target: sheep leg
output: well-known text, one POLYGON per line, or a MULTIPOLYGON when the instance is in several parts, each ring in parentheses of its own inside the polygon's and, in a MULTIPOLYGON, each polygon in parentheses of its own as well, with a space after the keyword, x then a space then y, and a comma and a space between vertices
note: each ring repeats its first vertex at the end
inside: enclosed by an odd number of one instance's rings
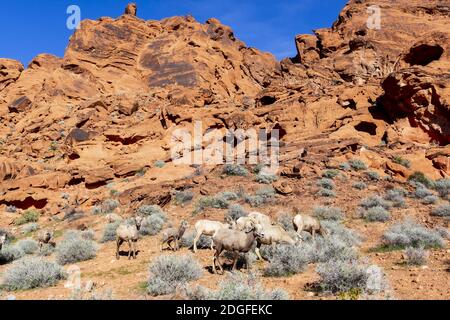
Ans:
POLYGON ((237 263, 239 256, 239 252, 237 251, 234 252, 234 257, 232 270, 235 271, 236 269, 237 263))
POLYGON ((160 250, 162 253, 163 249, 163 245, 165 241, 163 239, 160 243, 160 250))
POLYGON ((251 268, 250 263, 249 254, 247 253, 243 256, 245 256, 245 261, 247 269, 248 274, 249 273, 251 268))
POLYGON ((132 245, 131 240, 128 240, 129 251, 128 252, 128 260, 132 259, 131 258, 132 250, 132 245))
POLYGON ((222 251, 222 247, 221 246, 217 246, 215 250, 214 256, 213 259, 213 271, 216 275, 217 272, 216 267, 216 263, 218 264, 220 272, 220 274, 223 274, 223 268, 220 262, 220 261, 219 257, 222 251))
POLYGON ((117 238, 116 243, 116 259, 119 260, 120 258, 119 251, 120 247, 123 242, 123 240, 119 238, 117 238))
POLYGON ((179 246, 178 239, 175 239, 175 251, 178 251, 179 250, 179 246))
POLYGON ((261 243, 258 242, 256 248, 255 247, 255 252, 257 256, 258 260, 263 261, 264 261, 263 257, 261 255, 260 251, 261 243))
POLYGON ((315 229, 312 229, 311 231, 312 239, 315 240, 315 229))
POLYGON ((132 242, 133 248, 133 259, 136 259, 136 241, 134 241, 132 242))
POLYGON ((197 243, 199 239, 202 234, 202 232, 197 232, 195 239, 194 237, 193 247, 193 251, 196 252, 197 252, 197 243))

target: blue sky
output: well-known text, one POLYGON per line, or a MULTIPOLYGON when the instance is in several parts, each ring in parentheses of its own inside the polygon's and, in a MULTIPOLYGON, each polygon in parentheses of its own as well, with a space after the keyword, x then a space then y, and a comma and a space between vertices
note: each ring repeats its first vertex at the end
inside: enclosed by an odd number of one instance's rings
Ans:
MULTIPOLYGON (((138 7, 138 17, 145 19, 159 19, 171 16, 191 14, 199 21, 203 22, 211 17, 216 17, 223 23, 232 27, 237 37, 248 45, 274 54, 278 59, 295 56, 294 38, 296 34, 309 33, 314 29, 325 27, 330 27, 347 1, 341 0, 234 0, 136 0, 138 7)), ((62 57, 69 38, 73 31, 67 29, 66 22, 68 15, 66 11, 69 5, 76 4, 81 8, 81 18, 97 19, 102 16, 117 17, 122 14, 128 0, 17 0, 13 1, 3 1, 0 20, 0 57, 20 60, 26 66, 34 56, 40 53, 50 53, 62 57)))

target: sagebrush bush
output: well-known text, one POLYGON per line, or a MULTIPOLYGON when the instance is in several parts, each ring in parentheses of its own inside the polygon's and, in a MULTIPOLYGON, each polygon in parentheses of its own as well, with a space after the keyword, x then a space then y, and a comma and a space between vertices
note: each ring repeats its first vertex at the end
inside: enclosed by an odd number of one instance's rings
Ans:
POLYGON ((237 273, 228 275, 227 278, 223 280, 219 283, 219 287, 217 291, 210 292, 209 299, 216 300, 288 300, 289 296, 285 291, 280 289, 270 290, 265 290, 259 283, 256 276, 254 274, 246 275, 237 273))
POLYGON ((47 287, 55 285, 59 281, 65 279, 66 275, 62 267, 54 262, 50 262, 40 257, 28 257, 21 260, 14 262, 9 269, 6 270, 3 279, 2 287, 9 291, 24 290, 42 287, 47 287))
POLYGON ((7 244, 9 245, 4 245, 1 251, 0 252, 0 264, 6 264, 18 259, 22 258, 25 254, 25 252, 20 248, 15 245, 13 245, 7 244))
POLYGON ((183 285, 191 281, 198 280, 202 274, 202 266, 190 255, 179 256, 169 255, 162 255, 153 260, 149 268, 150 272, 147 289, 149 293, 154 296, 174 293, 178 286, 183 285))
POLYGON ((363 190, 367 188, 367 187, 366 183, 362 182, 356 182, 351 186, 354 188, 359 190, 363 190))
POLYGON ((37 231, 39 228, 39 224, 37 223, 30 223, 23 225, 23 226, 21 230, 22 234, 28 234, 37 231))
POLYGON ((248 214, 242 206, 238 204, 231 204, 225 217, 228 218, 230 218, 235 221, 241 217, 247 216, 248 214))
POLYGON ((157 215, 165 216, 164 212, 163 211, 160 206, 156 205, 142 205, 136 210, 136 214, 144 216, 157 215))
POLYGON ((183 206, 191 202, 194 196, 194 194, 192 191, 188 190, 185 190, 181 191, 175 191, 174 197, 174 201, 176 205, 180 205, 183 206))
POLYGON ((419 184, 416 188, 415 192, 414 193, 414 197, 420 199, 422 199, 426 197, 434 195, 432 194, 434 193, 421 184, 419 184))
POLYGON ((240 197, 234 192, 229 191, 225 191, 216 195, 217 198, 225 199, 227 201, 233 201, 238 199, 240 197))
POLYGON ((253 207, 259 207, 263 205, 274 201, 276 192, 273 188, 263 188, 256 191, 255 195, 244 195, 244 199, 246 203, 250 204, 253 207))
POLYGON ((37 255, 42 256, 50 256, 55 250, 55 246, 51 244, 47 243, 48 244, 43 244, 39 249, 37 253, 37 255))
POLYGON ((406 205, 404 197, 406 191, 402 189, 398 188, 394 188, 387 191, 383 198, 386 200, 391 201, 393 206, 398 208, 403 207, 407 206, 406 205))
POLYGON ((15 245, 26 254, 32 254, 36 252, 39 248, 37 241, 36 241, 32 239, 21 239, 23 240, 19 240, 15 245))
POLYGON ((154 162, 154 166, 158 168, 163 168, 165 165, 165 161, 161 160, 158 160, 154 162))
POLYGON ((335 197, 336 195, 336 194, 333 190, 322 188, 318 191, 318 195, 324 197, 335 197))
POLYGON ((276 277, 293 275, 304 271, 305 268, 310 261, 310 254, 301 248, 300 246, 284 244, 280 244, 268 247, 268 251, 264 252, 268 254, 269 264, 264 270, 264 276, 272 276, 276 277))
POLYGON ((357 246, 361 243, 362 239, 361 235, 354 231, 346 227, 342 224, 338 222, 334 221, 322 221, 321 223, 324 228, 328 231, 329 235, 335 237, 344 243, 347 247, 357 246))
POLYGON ((447 205, 443 205, 433 208, 431 212, 431 213, 433 216, 446 217, 450 217, 450 205, 446 204, 447 205))
POLYGON ((425 204, 434 204, 440 199, 437 196, 433 195, 428 195, 430 196, 427 196, 422 199, 422 203, 425 204))
POLYGON ((267 168, 267 165, 263 163, 260 163, 256 165, 253 168, 253 173, 257 174, 261 172, 266 166, 267 168))
POLYGON ((441 237, 445 239, 450 239, 450 232, 447 228, 441 227, 437 227, 435 228, 436 232, 438 232, 441 237))
POLYGON ((403 166, 407 168, 410 168, 411 164, 409 160, 405 159, 400 156, 396 156, 393 158, 393 162, 394 162, 403 166))
POLYGON ((338 170, 334 169, 330 169, 326 170, 326 171, 322 173, 322 177, 325 178, 327 178, 332 179, 336 177, 341 173, 338 170))
POLYGON ((101 239, 100 242, 103 243, 116 240, 116 233, 117 229, 121 222, 117 221, 119 222, 108 223, 105 227, 103 231, 103 234, 101 239))
POLYGON ((101 213, 105 214, 113 212, 114 210, 120 206, 120 203, 115 199, 107 199, 103 201, 101 205, 101 213))
POLYGON ((277 222, 287 231, 294 231, 293 218, 292 214, 288 213, 281 213, 277 218, 277 222))
POLYGON ((343 162, 345 163, 341 163, 339 166, 340 169, 344 171, 348 171, 351 170, 351 167, 349 163, 347 162, 343 162))
POLYGON ((238 164, 225 164, 223 168, 222 173, 223 173, 230 176, 247 176, 249 173, 247 169, 238 164))
POLYGON ((72 232, 71 234, 65 235, 62 241, 59 242, 56 247, 56 258, 58 263, 63 265, 92 259, 97 256, 97 252, 98 246, 94 241, 90 240, 83 239, 80 235, 76 235, 72 232))
POLYGON ((226 209, 230 206, 230 202, 223 196, 219 194, 215 196, 205 196, 200 198, 195 205, 194 214, 196 214, 202 211, 207 208, 226 209))
POLYGON ((163 229, 165 222, 165 220, 158 214, 155 214, 148 216, 143 219, 139 232, 142 235, 148 235, 152 236, 157 234, 163 229))
POLYGON ((390 227, 382 236, 382 242, 385 246, 397 248, 404 248, 408 246, 416 247, 420 247, 422 246, 426 248, 435 247, 444 247, 444 241, 437 231, 427 228, 411 220, 407 219, 390 227))
POLYGON ((259 183, 266 184, 268 184, 272 183, 278 179, 278 178, 276 175, 268 173, 260 172, 255 176, 255 181, 259 183))
MULTIPOLYGON (((180 246, 182 247, 191 248, 193 247, 193 243, 196 234, 194 230, 190 232, 186 232, 180 240, 180 246)), ((211 236, 201 235, 197 243, 197 248, 203 249, 207 249, 211 248, 212 240, 211 236)))
POLYGON ((304 241, 300 246, 301 250, 303 254, 309 257, 311 263, 324 262, 332 259, 343 260, 355 259, 358 255, 357 251, 353 247, 348 245, 344 240, 335 235, 331 235, 324 238, 322 237, 317 237, 314 241, 308 242, 304 241))
POLYGON ((427 177, 426 176, 423 172, 417 171, 416 171, 408 177, 408 181, 414 182, 418 182, 427 187, 428 188, 433 187, 434 184, 432 180, 427 177))
POLYGON ((426 264, 428 257, 428 252, 422 247, 414 248, 416 247, 407 247, 405 251, 406 259, 407 264, 414 265, 422 265, 426 264))
POLYGON ((448 178, 444 178, 446 179, 440 179, 436 181, 435 180, 434 187, 435 189, 438 193, 440 197, 444 198, 448 198, 448 197, 450 194, 450 179, 448 178))
POLYGON ((357 159, 352 159, 348 161, 348 162, 352 169, 356 171, 365 170, 367 169, 367 166, 364 161, 357 159))
POLYGON ((378 195, 373 195, 364 199, 360 202, 360 206, 367 210, 368 209, 374 207, 382 207, 387 210, 391 209, 390 208, 390 204, 378 195))
POLYGON ((380 176, 377 172, 373 171, 369 171, 365 172, 366 177, 370 180, 375 181, 376 181, 380 180, 380 176))
POLYGON ((12 205, 8 205, 6 208, 6 212, 10 213, 14 213, 18 210, 17 209, 16 207, 12 205))
POLYGON ((323 206, 319 206, 314 208, 313 213, 316 218, 323 220, 341 220, 345 217, 341 209, 336 207, 323 206))
POLYGON ((362 210, 361 214, 363 219, 370 222, 385 222, 389 220, 390 220, 390 213, 386 209, 381 206, 375 206, 377 207, 372 207, 366 210, 362 210))
POLYGON ((317 185, 325 189, 332 190, 336 187, 335 186, 332 179, 327 178, 323 178, 317 181, 317 185))
POLYGON ((39 219, 39 217, 40 215, 38 211, 31 209, 29 209, 22 213, 21 217, 20 217, 14 221, 16 225, 21 225, 29 223, 37 222, 39 219))
POLYGON ((341 293, 353 291, 370 294, 378 293, 384 291, 388 287, 383 271, 377 266, 368 266, 364 263, 356 259, 351 260, 330 260, 319 265, 316 270, 321 278, 319 282, 320 287, 325 291, 329 291, 333 293, 341 293))

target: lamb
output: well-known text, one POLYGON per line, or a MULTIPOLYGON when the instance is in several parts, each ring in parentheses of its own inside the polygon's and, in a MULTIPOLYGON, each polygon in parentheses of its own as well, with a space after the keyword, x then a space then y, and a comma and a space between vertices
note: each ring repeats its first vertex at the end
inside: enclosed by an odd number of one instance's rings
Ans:
POLYGON ((108 223, 113 223, 123 221, 123 218, 117 214, 113 213, 109 213, 111 214, 107 214, 105 217, 108 223))
POLYGON ((315 234, 316 233, 317 233, 322 236, 323 236, 327 235, 327 231, 321 224, 319 220, 313 217, 305 215, 299 214, 297 214, 293 219, 293 223, 295 231, 297 232, 301 239, 301 232, 304 231, 311 233, 311 234, 314 240, 315 234))
POLYGON ((255 250, 255 252, 259 260, 263 260, 263 259, 260 253, 260 248, 262 244, 267 245, 282 243, 291 244, 291 245, 296 244, 297 240, 296 242, 281 225, 262 225, 262 230, 263 236, 257 239, 257 244, 255 250))
POLYGON ((261 226, 258 224, 254 224, 249 228, 242 231, 233 229, 220 228, 213 236, 213 244, 215 248, 212 267, 214 273, 217 273, 216 266, 216 261, 222 275, 223 273, 223 268, 219 260, 219 256, 224 250, 227 251, 234 252, 235 255, 232 270, 236 270, 237 261, 240 253, 244 253, 248 272, 250 269, 250 263, 248 257, 248 252, 255 248, 257 239, 264 236, 261 232, 261 226))
MULTIPOLYGON (((229 219, 227 223, 217 222, 219 221, 204 220, 200 220, 195 223, 194 228, 195 226, 196 235, 194 239, 193 246, 193 251, 197 253, 197 243, 201 235, 213 236, 218 230, 223 228, 225 229, 229 229, 234 227, 234 222, 229 219)), ((213 243, 211 243, 211 251, 213 248, 213 243)))
POLYGON ((129 246, 128 259, 130 260, 132 253, 133 255, 133 259, 136 259, 136 243, 139 237, 139 231, 142 223, 143 217, 141 216, 135 216, 133 219, 133 224, 128 224, 124 222, 120 224, 116 231, 116 259, 119 260, 119 251, 120 247, 124 241, 127 241, 129 246))
POLYGON ((39 248, 41 249, 43 245, 48 244, 49 244, 54 247, 56 245, 53 239, 53 235, 54 235, 53 231, 49 230, 44 230, 38 234, 38 240, 39 248))
POLYGON ((178 229, 174 228, 168 228, 163 230, 160 245, 160 251, 164 250, 163 249, 163 244, 167 242, 168 247, 174 251, 179 250, 179 246, 178 242, 182 237, 186 230, 188 226, 188 225, 187 221, 183 220, 180 225, 178 229), (175 246, 176 247, 172 248, 171 243, 175 241, 175 246))

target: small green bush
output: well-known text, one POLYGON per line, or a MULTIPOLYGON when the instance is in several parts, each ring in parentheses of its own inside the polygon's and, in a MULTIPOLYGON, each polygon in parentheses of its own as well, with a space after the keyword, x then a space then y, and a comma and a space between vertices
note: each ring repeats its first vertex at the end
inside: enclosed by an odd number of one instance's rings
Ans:
POLYGON ((16 244, 16 246, 26 254, 32 254, 36 252, 39 248, 38 244, 35 240, 31 239, 21 239, 23 240, 19 240, 16 244))
POLYGON ((332 190, 336 187, 335 186, 333 182, 333 180, 327 178, 323 178, 317 181, 317 185, 325 189, 332 190))
POLYGON ((324 197, 335 197, 336 195, 336 193, 332 190, 327 189, 323 188, 322 188, 318 191, 318 195, 324 197))
POLYGON ((370 180, 374 181, 378 181, 380 180, 380 176, 377 172, 373 171, 369 171, 365 172, 366 177, 370 180))
POLYGON ((334 169, 330 169, 326 170, 326 171, 322 173, 322 177, 324 178, 333 179, 339 175, 341 173, 338 170, 334 169))
POLYGON ((357 159, 352 159, 348 161, 348 162, 351 168, 356 171, 366 170, 367 169, 367 165, 361 160, 357 159))
POLYGON ((404 248, 410 246, 417 248, 422 246, 426 248, 437 247, 444 247, 444 241, 438 231, 427 228, 408 219, 407 219, 390 227, 383 235, 382 240, 384 246, 395 248, 404 248))
POLYGON ((354 188, 358 190, 363 190, 367 188, 367 187, 366 183, 362 182, 356 182, 351 186, 354 188))
POLYGON ((109 223, 105 226, 102 237, 100 241, 101 243, 105 243, 111 241, 115 241, 116 239, 116 233, 117 229, 121 222, 118 221, 118 222, 109 223))
POLYGON ((422 247, 414 248, 416 247, 407 247, 405 251, 406 259, 407 264, 412 265, 418 265, 420 266, 426 264, 428 257, 428 252, 422 247))
POLYGON ((322 220, 333 220, 338 221, 336 220, 341 220, 344 218, 344 214, 340 208, 334 207, 319 206, 314 208, 313 212, 315 217, 322 220))
POLYGON ((16 225, 21 225, 29 223, 37 222, 39 219, 39 217, 40 215, 38 211, 32 209, 28 209, 30 210, 27 210, 22 214, 20 218, 18 218, 15 222, 16 225))
POLYGON ((69 233, 63 237, 65 238, 57 244, 56 249, 56 254, 57 262, 63 265, 92 259, 96 257, 97 253, 98 246, 94 241, 90 240, 83 239, 81 235, 77 235, 74 233, 69 233))
POLYGON ((405 159, 400 156, 396 156, 393 158, 393 162, 401 165, 407 168, 410 168, 411 164, 411 162, 409 160, 405 159))
POLYGON ((434 184, 432 180, 431 180, 423 173, 419 171, 416 171, 408 177, 408 180, 412 182, 417 182, 422 184, 428 188, 434 187, 433 186, 434 184))
POLYGON ((372 207, 366 210, 363 210, 362 215, 362 216, 366 221, 373 222, 385 222, 389 220, 390 220, 390 213, 386 209, 381 206, 375 206, 377 207, 372 207))
POLYGON ((226 215, 226 217, 230 218, 235 221, 241 217, 245 216, 249 215, 248 214, 242 206, 238 204, 231 204, 226 215))
POLYGON ((154 166, 158 168, 163 168, 165 165, 165 161, 161 160, 157 160, 156 162, 155 160, 154 166))
POLYGON ((446 217, 450 217, 450 205, 443 205, 433 208, 431 213, 433 216, 446 217))
POLYGON ((249 174, 248 170, 241 166, 242 165, 234 164, 225 164, 223 168, 222 173, 227 175, 230 176, 246 176, 249 174))

